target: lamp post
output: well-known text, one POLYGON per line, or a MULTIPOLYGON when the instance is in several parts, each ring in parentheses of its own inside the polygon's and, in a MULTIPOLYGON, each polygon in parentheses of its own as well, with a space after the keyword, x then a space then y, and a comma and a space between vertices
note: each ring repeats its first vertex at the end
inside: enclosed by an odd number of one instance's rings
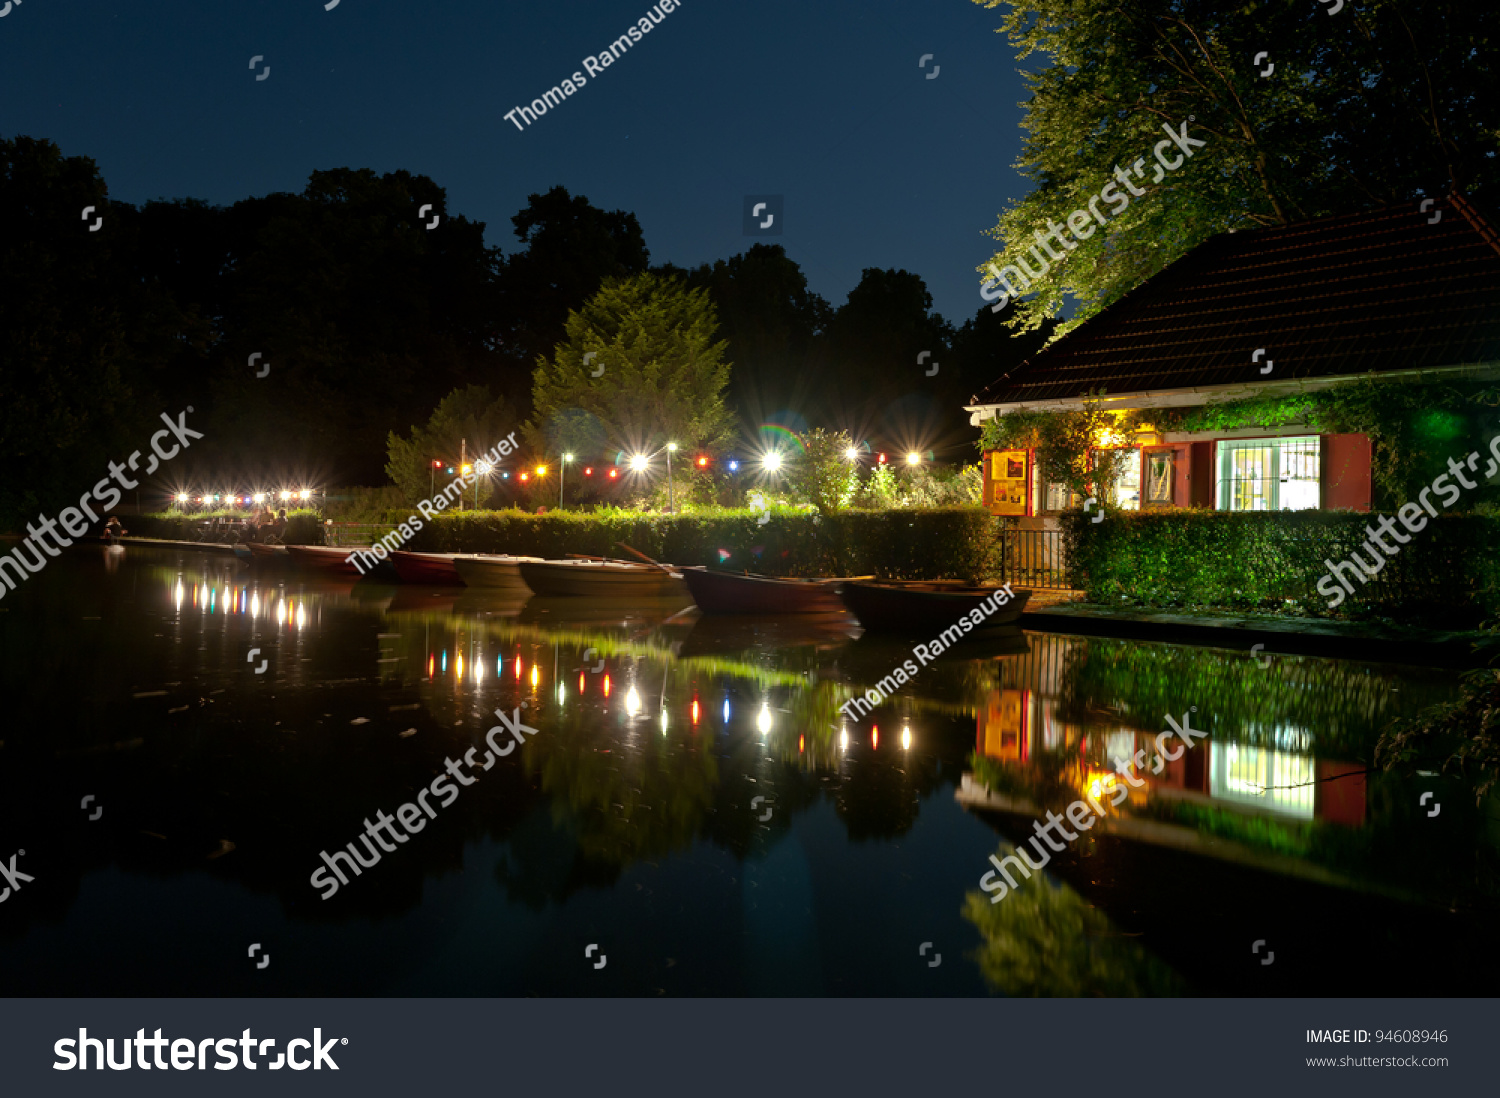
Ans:
POLYGON ((484 461, 479 461, 475 467, 476 474, 480 474, 475 479, 474 509, 478 511, 479 495, 479 476, 487 477, 492 471, 494 467, 490 462, 484 461))
POLYGON ((674 442, 668 442, 666 447, 667 453, 667 466, 669 486, 669 511, 675 513, 675 500, 673 486, 671 456, 677 449, 677 444, 674 442))
MULTIPOLYGON (((467 441, 464 437, 461 441, 461 447, 460 462, 458 467, 459 475, 462 476, 466 473, 467 459, 467 441)), ((463 510, 461 494, 459 500, 459 511, 463 510)))
POLYGON ((559 471, 559 510, 563 509, 564 504, 563 499, 566 465, 572 461, 574 455, 571 453, 563 453, 559 471))

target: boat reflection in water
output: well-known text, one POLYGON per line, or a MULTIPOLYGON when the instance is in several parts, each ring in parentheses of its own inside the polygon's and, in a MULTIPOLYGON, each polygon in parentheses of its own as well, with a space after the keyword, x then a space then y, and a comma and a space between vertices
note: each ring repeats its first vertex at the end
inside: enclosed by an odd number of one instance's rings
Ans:
MULTIPOLYGON (((112 574, 100 556, 64 555, 6 601, 0 683, 14 695, 78 699, 48 722, 18 722, 4 737, 5 789, 17 819, 45 818, 90 792, 109 808, 96 828, 48 853, 56 909, 6 906, 15 931, 0 942, 0 964, 16 994, 675 994, 1154 994, 1239 990, 1243 958, 1181 928, 1222 925, 1248 890, 1287 911, 1346 913, 1339 896, 1453 897, 1473 883, 1473 844, 1402 876, 1398 836, 1415 834, 1416 791, 1364 770, 1381 727, 1452 693, 1453 675, 1333 661, 1282 659, 1268 671, 1242 653, 1019 632, 944 653, 857 722, 840 711, 912 655, 908 644, 865 634, 842 612, 711 621, 672 598, 615 601, 531 597, 520 591, 382 586, 369 580, 254 569, 231 558, 130 549, 112 574), (1190 707, 1211 738, 1145 781, 1111 817, 997 906, 977 889, 990 853, 1029 840, 1036 816, 1110 780, 1114 757, 1132 755, 1190 707), (341 848, 378 809, 390 810, 483 740, 499 709, 539 731, 477 778, 439 819, 324 903, 308 882, 322 851, 341 848), (222 967, 228 940, 260 941, 274 919, 279 951, 318 960, 248 974, 222 967), (573 954, 610 928, 608 984, 573 954), (458 948, 439 927, 503 928, 458 948), (932 940, 946 957, 940 969, 915 960, 916 945, 932 940), (171 960, 147 970, 117 961, 144 951, 171 960), (151 903, 169 885, 184 900, 151 903), (69 932, 51 938, 40 913, 69 932)), ((1366 976, 1405 987, 1457 949, 1439 934, 1366 976)), ((1433 827, 1463 826, 1462 797, 1453 793, 1433 827)), ((1345 926, 1394 925, 1385 909, 1345 926)), ((1445 975, 1450 992, 1485 973, 1445 975)))

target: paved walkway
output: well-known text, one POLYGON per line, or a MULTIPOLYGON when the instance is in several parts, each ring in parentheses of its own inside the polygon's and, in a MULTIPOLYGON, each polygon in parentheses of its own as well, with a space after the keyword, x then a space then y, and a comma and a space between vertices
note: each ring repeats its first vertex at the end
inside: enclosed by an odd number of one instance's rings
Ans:
POLYGON ((1203 611, 1192 613, 1109 607, 1082 601, 1083 592, 1035 591, 1020 621, 1023 628, 1049 632, 1129 638, 1245 650, 1261 644, 1265 654, 1296 654, 1444 667, 1484 666, 1485 659, 1474 654, 1471 643, 1479 634, 1442 631, 1417 627, 1398 627, 1372 622, 1347 622, 1324 619, 1203 611))

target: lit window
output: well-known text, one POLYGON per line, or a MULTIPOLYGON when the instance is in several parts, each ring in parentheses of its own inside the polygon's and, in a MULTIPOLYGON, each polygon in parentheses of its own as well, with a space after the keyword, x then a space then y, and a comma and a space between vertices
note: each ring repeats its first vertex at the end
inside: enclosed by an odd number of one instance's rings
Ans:
POLYGON ((1244 745, 1212 743, 1210 747, 1210 793, 1216 800, 1247 805, 1270 812, 1305 819, 1311 819, 1315 816, 1314 783, 1317 776, 1313 757, 1244 745))
POLYGON ((1217 506, 1219 510, 1250 511, 1315 509, 1320 506, 1320 439, 1317 435, 1300 437, 1222 441, 1218 443, 1218 479, 1217 506))
POLYGON ((1116 509, 1125 510, 1139 510, 1141 501, 1141 471, 1140 450, 1136 448, 1112 448, 1107 451, 1095 451, 1096 460, 1101 452, 1125 455, 1114 481, 1113 503, 1116 509))

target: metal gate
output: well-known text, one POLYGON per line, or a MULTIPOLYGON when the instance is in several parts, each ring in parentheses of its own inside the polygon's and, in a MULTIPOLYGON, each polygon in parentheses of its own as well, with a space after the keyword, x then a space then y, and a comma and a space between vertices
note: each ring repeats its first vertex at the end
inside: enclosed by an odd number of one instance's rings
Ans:
POLYGON ((1061 530, 1030 530, 1007 528, 999 533, 1001 582, 1036 589, 1068 590, 1069 586, 1061 530))

